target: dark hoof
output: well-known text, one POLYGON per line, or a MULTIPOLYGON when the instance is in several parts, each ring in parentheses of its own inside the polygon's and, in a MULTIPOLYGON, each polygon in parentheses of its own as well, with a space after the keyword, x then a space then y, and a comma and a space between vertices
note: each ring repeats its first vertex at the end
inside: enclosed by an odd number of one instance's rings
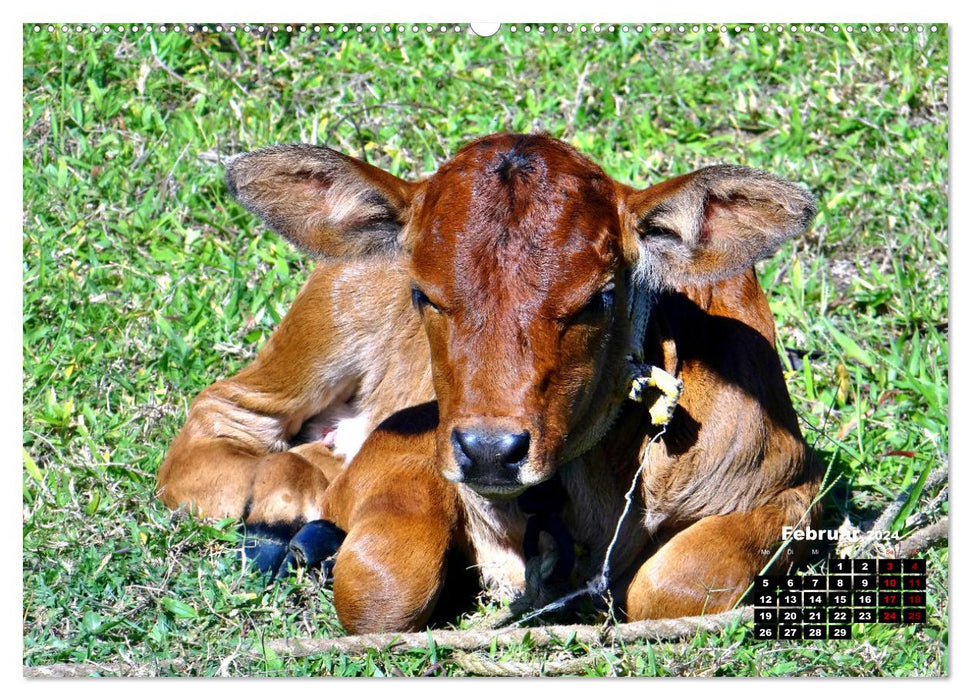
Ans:
POLYGON ((249 525, 241 528, 244 538, 241 556, 261 573, 275 576, 288 554, 289 533, 276 528, 270 528, 249 525))
POLYGON ((289 550, 298 564, 305 566, 314 566, 335 554, 346 537, 346 533, 328 520, 317 520, 308 523, 300 529, 290 541, 289 550))
POLYGON ((335 554, 345 538, 346 533, 331 522, 324 520, 318 520, 309 522, 299 530, 290 541, 285 559, 281 563, 276 575, 280 577, 287 575, 292 569, 299 567, 313 567, 323 563, 324 580, 329 580, 333 565, 333 561, 326 561, 335 554))
POLYGON ((333 563, 324 561, 335 554, 346 536, 345 532, 329 521, 317 520, 306 524, 290 538, 289 533, 278 528, 268 528, 261 526, 249 526, 243 550, 244 555, 261 572, 275 578, 285 576, 298 567, 314 567, 324 562, 324 574, 329 578, 333 563))

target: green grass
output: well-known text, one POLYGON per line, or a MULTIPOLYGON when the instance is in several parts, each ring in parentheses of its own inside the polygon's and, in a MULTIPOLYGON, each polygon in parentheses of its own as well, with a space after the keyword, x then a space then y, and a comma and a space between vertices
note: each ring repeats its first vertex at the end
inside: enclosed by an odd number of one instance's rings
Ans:
MULTIPOLYGON (((285 312, 312 265, 229 199, 217 157, 280 142, 319 142, 410 178, 429 172, 465 142, 488 132, 545 130, 580 147, 616 179, 641 186, 718 161, 767 169, 812 188, 821 205, 814 230, 759 267, 779 326, 779 345, 806 355, 786 376, 807 437, 831 469, 835 487, 826 495, 828 522, 868 523, 884 506, 948 459, 947 28, 908 32, 747 32, 597 32, 507 31, 488 39, 453 33, 324 32, 320 37, 154 33, 36 33, 24 27, 24 135, 23 342, 24 346, 23 601, 24 664, 163 662, 158 672, 193 675, 462 675, 448 648, 296 660, 249 654, 263 638, 342 635, 329 590, 311 577, 270 586, 241 572, 234 555, 235 523, 205 524, 168 511, 153 498, 154 475, 193 398, 204 386, 245 366, 285 312)), ((590 656, 583 675, 934 675, 947 674, 947 547, 931 549, 929 623, 921 627, 869 626, 848 643, 753 643, 742 628, 680 644, 633 644, 621 649, 519 648, 498 653, 514 661, 590 656)), ((898 522, 902 535, 947 512, 947 499, 919 493, 898 522)))

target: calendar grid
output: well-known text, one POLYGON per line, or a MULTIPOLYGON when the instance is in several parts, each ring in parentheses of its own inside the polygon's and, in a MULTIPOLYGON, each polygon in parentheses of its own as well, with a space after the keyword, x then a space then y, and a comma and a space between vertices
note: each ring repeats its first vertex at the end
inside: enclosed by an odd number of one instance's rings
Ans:
POLYGON ((926 561, 922 559, 830 559, 825 574, 769 576, 756 576, 754 582, 754 635, 756 639, 824 640, 852 638, 852 623, 917 624, 926 622, 926 561))

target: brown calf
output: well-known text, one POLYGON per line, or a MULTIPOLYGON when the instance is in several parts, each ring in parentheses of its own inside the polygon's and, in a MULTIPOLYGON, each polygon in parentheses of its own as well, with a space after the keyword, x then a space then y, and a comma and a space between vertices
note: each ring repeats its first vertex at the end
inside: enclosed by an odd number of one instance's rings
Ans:
POLYGON ((490 590, 548 599, 557 575, 562 587, 579 586, 599 575, 625 506, 625 493, 636 483, 632 506, 610 551, 610 590, 630 619, 698 614, 729 609, 774 554, 784 526, 811 523, 820 474, 797 425, 774 345, 774 322, 751 265, 806 229, 815 211, 810 194, 776 177, 741 167, 714 166, 639 191, 615 181, 569 146, 549 137, 502 134, 469 143, 427 180, 408 182, 324 147, 278 146, 238 157, 228 168, 228 185, 236 198, 295 244, 323 258, 278 329, 249 368, 202 391, 159 473, 159 496, 171 507, 185 506, 202 515, 243 517, 250 527, 275 528, 287 538, 304 524, 327 519, 347 532, 334 567, 335 605, 349 632, 417 629, 428 622, 456 560, 475 567, 490 590), (660 440, 642 405, 627 400, 632 356, 683 379, 681 402, 660 440))

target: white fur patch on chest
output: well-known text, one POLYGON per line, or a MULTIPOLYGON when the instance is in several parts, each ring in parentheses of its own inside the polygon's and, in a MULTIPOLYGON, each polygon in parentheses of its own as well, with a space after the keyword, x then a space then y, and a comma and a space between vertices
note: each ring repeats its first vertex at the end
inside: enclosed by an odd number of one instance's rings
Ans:
POLYGON ((345 462, 350 462, 360 449, 369 434, 368 429, 369 420, 367 415, 362 413, 356 416, 338 421, 333 431, 333 450, 335 455, 344 458, 345 462))
POLYGON ((335 456, 343 459, 345 463, 350 462, 360 449, 370 432, 370 418, 368 413, 360 412, 348 403, 340 403, 331 406, 308 420, 302 425, 295 439, 296 444, 311 442, 321 442, 332 451, 335 456))

